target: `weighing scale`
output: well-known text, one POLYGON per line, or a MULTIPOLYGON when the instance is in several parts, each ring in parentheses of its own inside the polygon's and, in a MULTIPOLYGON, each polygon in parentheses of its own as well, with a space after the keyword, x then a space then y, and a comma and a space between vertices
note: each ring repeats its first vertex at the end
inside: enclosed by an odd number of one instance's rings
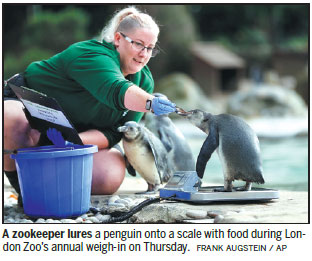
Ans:
POLYGON ((279 198, 279 192, 276 190, 261 188, 253 188, 249 191, 243 191, 223 192, 215 192, 214 189, 218 188, 222 188, 222 186, 217 186, 201 187, 201 181, 196 172, 197 171, 178 171, 171 177, 165 187, 159 190, 160 198, 170 199, 192 203, 196 203, 201 204, 205 203, 220 202, 220 201, 225 202, 232 201, 230 202, 240 201, 267 201, 279 198))

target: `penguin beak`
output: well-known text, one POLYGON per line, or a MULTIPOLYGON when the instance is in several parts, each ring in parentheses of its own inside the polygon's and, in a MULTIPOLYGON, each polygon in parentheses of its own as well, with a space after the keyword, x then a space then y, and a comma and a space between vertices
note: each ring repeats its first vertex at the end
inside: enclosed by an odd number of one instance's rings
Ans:
POLYGON ((118 129, 118 132, 125 132, 129 129, 128 128, 127 126, 122 126, 118 127, 117 131, 118 129))
POLYGON ((179 115, 185 117, 193 113, 192 112, 192 111, 187 112, 182 109, 183 108, 176 107, 176 111, 175 112, 179 115))

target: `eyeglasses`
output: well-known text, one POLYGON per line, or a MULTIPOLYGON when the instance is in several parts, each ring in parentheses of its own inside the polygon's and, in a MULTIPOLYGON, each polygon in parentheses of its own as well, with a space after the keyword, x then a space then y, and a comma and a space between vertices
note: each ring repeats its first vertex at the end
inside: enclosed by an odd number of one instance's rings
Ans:
POLYGON ((152 56, 150 57, 155 57, 159 52, 159 50, 157 48, 147 47, 142 44, 139 42, 133 40, 124 34, 120 32, 119 32, 124 38, 124 39, 130 43, 131 43, 132 47, 137 51, 144 51, 144 49, 146 49, 148 54, 152 56))

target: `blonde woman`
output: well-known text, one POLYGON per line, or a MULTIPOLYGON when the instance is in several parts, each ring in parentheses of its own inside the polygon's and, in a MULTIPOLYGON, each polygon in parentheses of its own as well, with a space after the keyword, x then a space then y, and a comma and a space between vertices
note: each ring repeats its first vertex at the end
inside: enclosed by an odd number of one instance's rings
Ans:
MULTIPOLYGON (((125 164, 124 159, 120 151, 114 147, 121 140, 121 134, 116 130, 119 126, 130 120, 139 122, 145 112, 151 111, 157 115, 167 114, 175 111, 175 104, 168 100, 153 96, 154 84, 153 77, 147 65, 148 61, 158 53, 156 45, 160 28, 148 14, 141 12, 133 6, 117 12, 103 30, 100 41, 96 40, 89 40, 76 43, 47 60, 31 63, 25 71, 22 77, 28 87, 36 90, 56 99, 64 110, 79 133, 80 137, 84 144, 96 144, 100 150, 94 156, 92 187, 92 194, 112 194, 120 187, 125 175, 125 164)), ((4 149, 15 149, 33 146, 42 145, 43 135, 31 127, 24 114, 21 103, 8 95, 5 99, 4 106, 4 149)), ((4 171, 12 184, 19 193, 15 164, 7 154, 4 158, 4 171)))

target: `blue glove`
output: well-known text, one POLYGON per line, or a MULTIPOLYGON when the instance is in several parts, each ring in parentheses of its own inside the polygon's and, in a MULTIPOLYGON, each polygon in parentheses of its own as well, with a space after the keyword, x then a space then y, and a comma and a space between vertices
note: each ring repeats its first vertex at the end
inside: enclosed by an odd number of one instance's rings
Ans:
POLYGON ((74 144, 70 142, 64 140, 63 136, 62 136, 61 132, 54 128, 49 128, 46 132, 47 136, 49 139, 55 146, 60 147, 73 146, 74 144))
POLYGON ((61 132, 54 128, 49 128, 46 132, 47 136, 52 143, 56 146, 61 147, 65 147, 65 141, 61 133, 61 132))
POLYGON ((153 98, 151 107, 154 114, 158 116, 164 114, 168 114, 176 111, 176 105, 167 99, 160 97, 156 97, 154 98, 153 98))

